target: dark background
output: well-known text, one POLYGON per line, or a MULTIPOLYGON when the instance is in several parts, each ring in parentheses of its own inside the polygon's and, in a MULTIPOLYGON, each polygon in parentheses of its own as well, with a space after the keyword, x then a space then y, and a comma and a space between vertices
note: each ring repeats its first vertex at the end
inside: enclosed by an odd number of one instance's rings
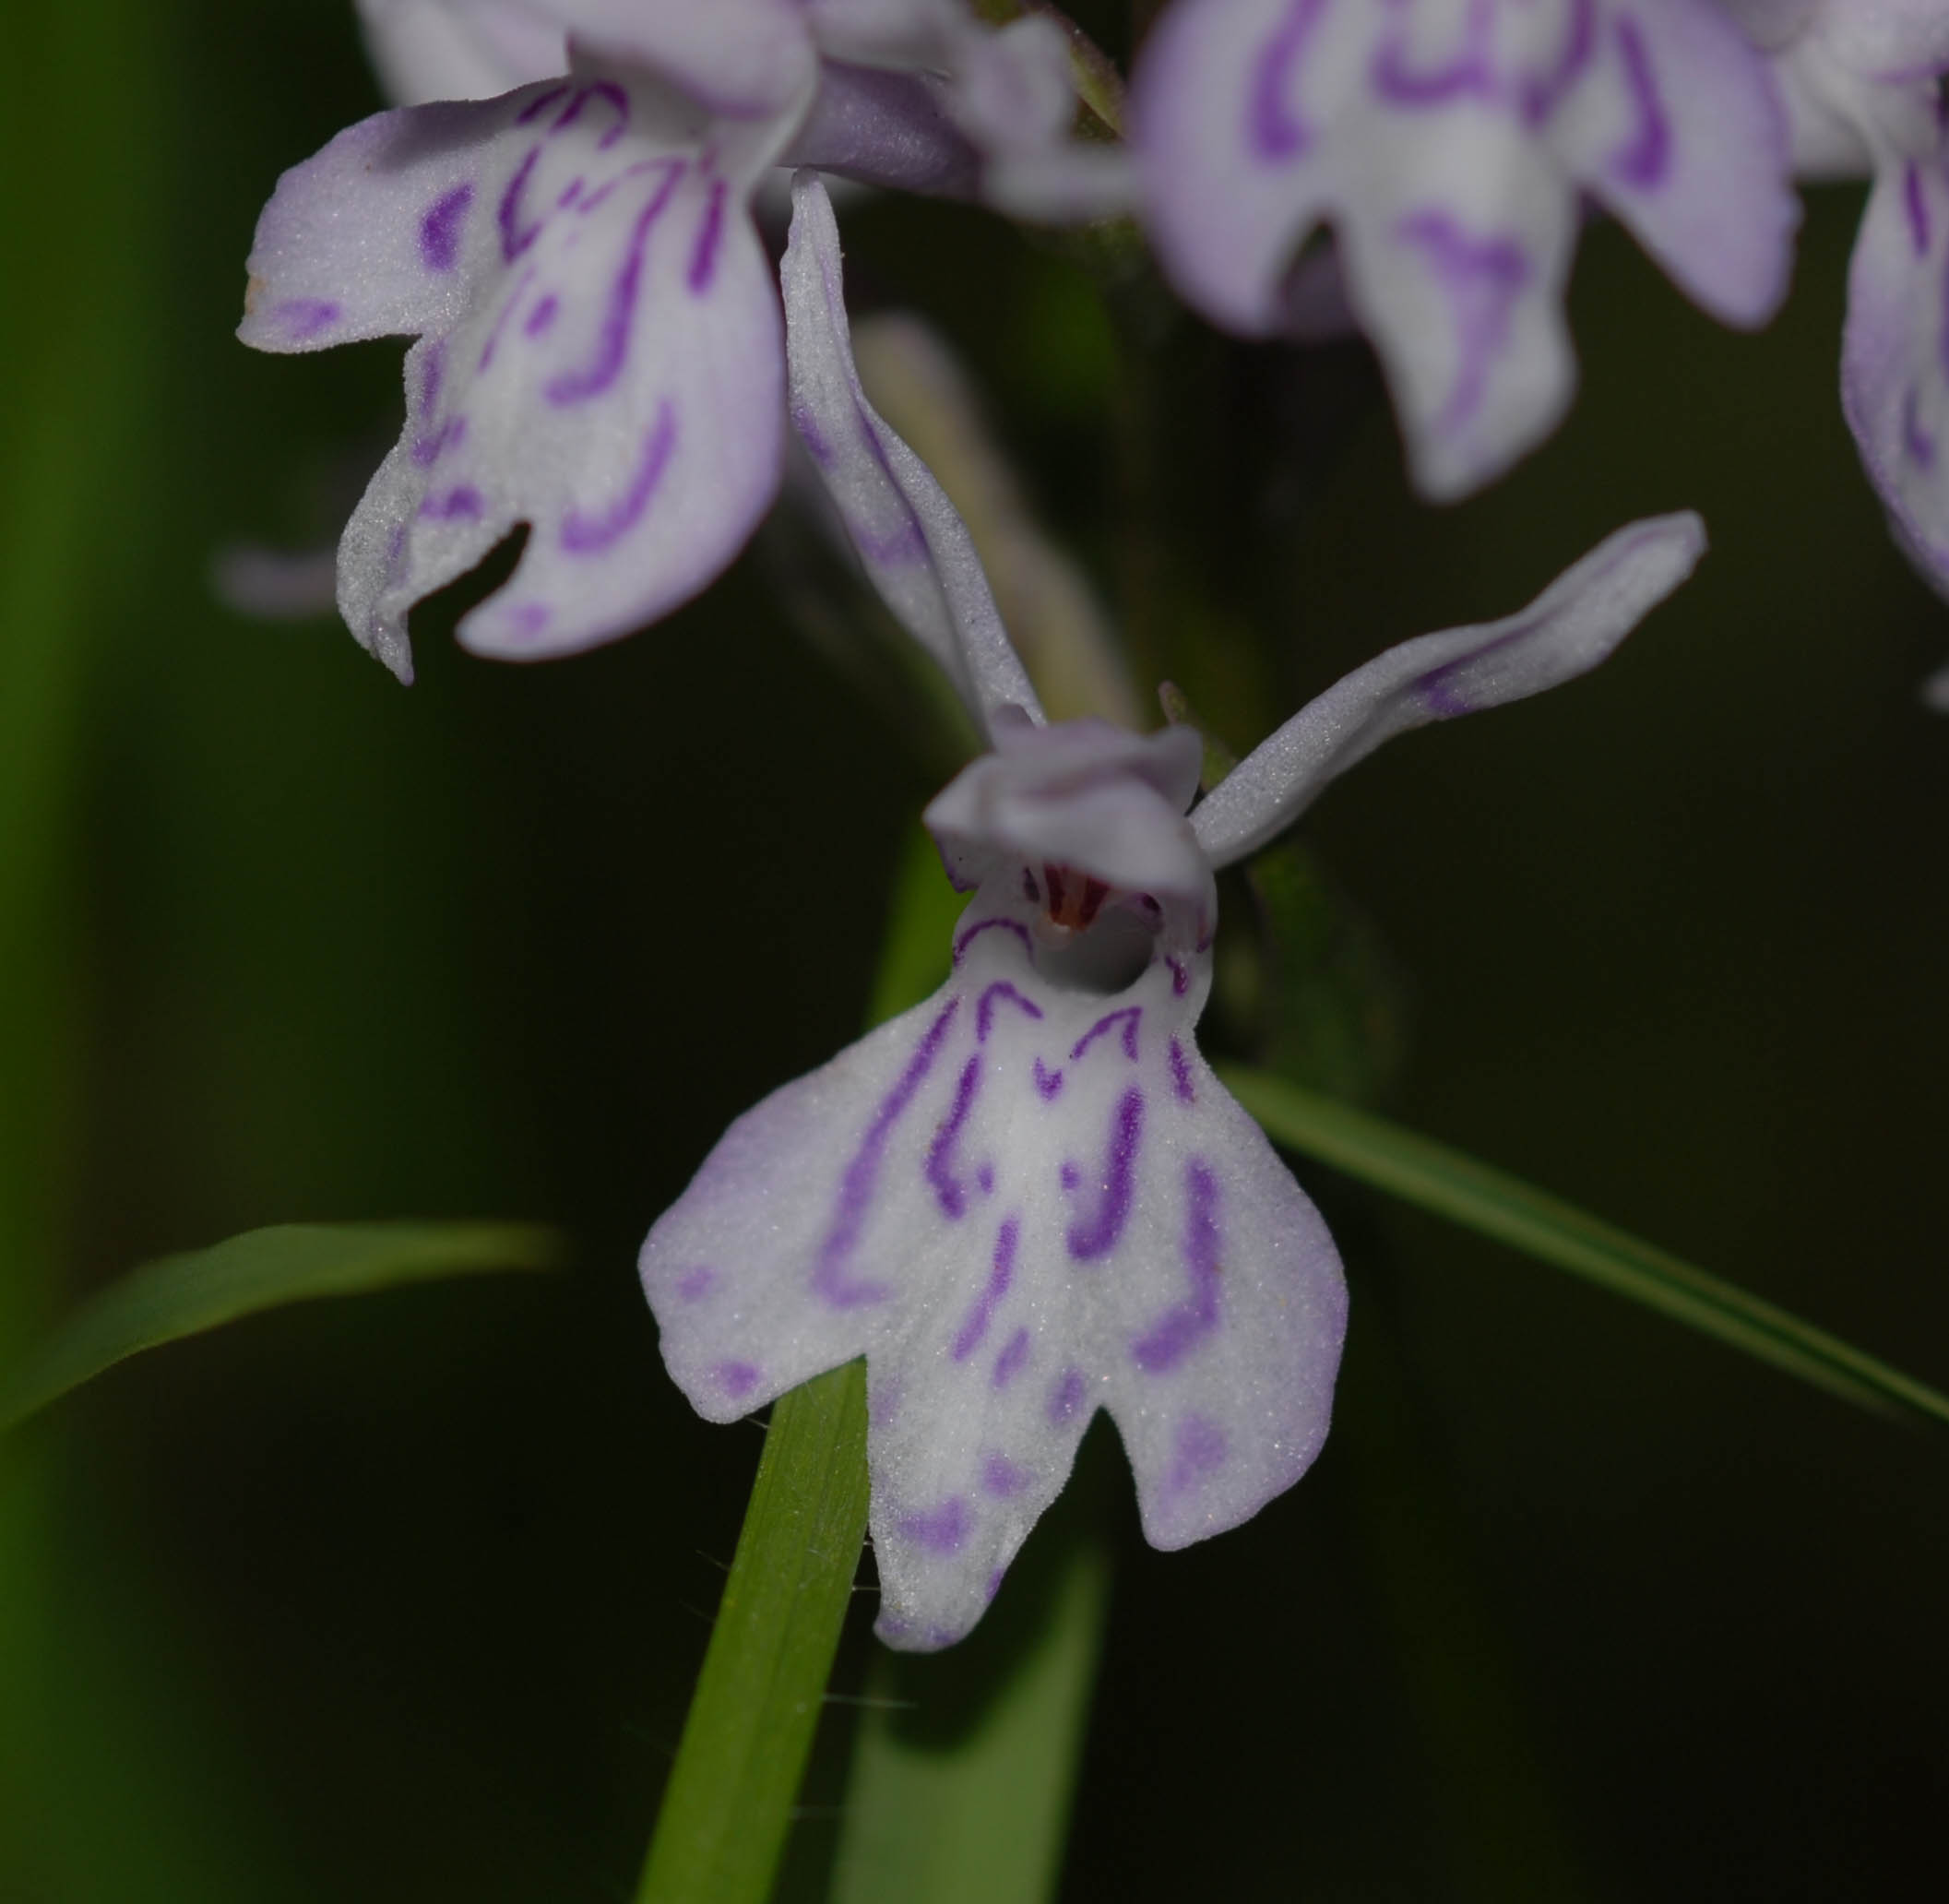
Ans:
MULTIPOLYGON (((461 655, 446 602, 415 617, 419 684, 402 691, 331 621, 260 626, 217 606, 205 575, 226 540, 325 541, 398 415, 398 346, 268 360, 233 342, 252 223, 278 173, 378 103, 341 0, 82 0, 21 28, 5 367, 12 480, 13 612, 10 746, 34 741, 42 862, 17 847, 38 924, 6 988, 21 1059, 8 1328, 24 1335, 132 1262, 270 1221, 422 1215, 540 1217, 575 1239, 567 1278, 462 1283, 276 1315, 130 1363, 0 1455, 0 1666, 25 1676, 0 1736, 0 1898, 30 1899, 621 1899, 628 1897, 760 1442, 695 1420, 661 1373, 633 1251, 731 1115, 855 1035, 896 863, 931 771, 799 638, 755 558, 664 625, 588 658, 521 670, 461 655)), ((1585 387, 1567 425, 1508 481, 1454 510, 1417 505, 1367 356, 1231 348, 978 212, 888 203, 849 217, 849 268, 862 302, 921 309, 965 348, 1038 499, 1141 644, 1240 744, 1392 640, 1515 609, 1602 534, 1637 514, 1696 506, 1715 540, 1700 576, 1596 677, 1527 706, 1404 740, 1327 796, 1306 832, 1408 975, 1413 1036, 1388 1109, 1941 1383, 1949 1383, 1941 1224, 1949 1047, 1949 727, 1916 694, 1949 652, 1949 617, 1892 550, 1837 411, 1835 367, 1859 188, 1812 194, 1791 302, 1758 338, 1712 326, 1611 226, 1587 232, 1571 299, 1585 387)), ((1337 1429, 1313 1475, 1241 1532, 1170 1557, 1145 1550, 1121 1479, 1112 1622, 1064 1892, 1070 1898, 1903 1898, 1941 1872, 1946 1451, 1525 1259, 1301 1166, 1346 1248, 1355 1316, 1337 1429)), ((793 1879, 810 1891, 833 1825, 802 1826, 793 1879)), ((829 1802, 846 1739, 834 1725, 814 1783, 829 1802)))

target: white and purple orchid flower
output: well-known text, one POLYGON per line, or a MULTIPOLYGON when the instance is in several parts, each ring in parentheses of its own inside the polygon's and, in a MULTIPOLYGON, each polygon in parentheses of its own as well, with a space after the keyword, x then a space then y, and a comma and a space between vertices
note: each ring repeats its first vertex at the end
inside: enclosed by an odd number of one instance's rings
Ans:
POLYGON ((1896 539, 1938 591, 1949 593, 1949 134, 1945 134, 1940 83, 1949 68, 1949 0, 1729 0, 1756 43, 1771 54, 1791 113, 1796 167, 1807 178, 1872 175, 1873 184, 1851 262, 1840 372, 1843 407, 1868 473, 1887 510, 1896 539))
POLYGON ((283 177, 256 230, 242 339, 264 351, 302 351, 378 336, 416 336, 406 361, 407 426, 350 520, 339 548, 338 602, 355 637, 405 681, 412 672, 406 623, 411 605, 468 570, 521 522, 531 531, 513 577, 460 622, 459 639, 476 652, 517 660, 564 654, 612 638, 660 615, 711 581, 740 549, 778 488, 783 438, 784 361, 778 288, 748 208, 760 178, 785 158, 907 190, 971 196, 992 168, 1016 203, 1073 204, 1099 172, 1065 142, 1075 103, 1063 34, 1042 18, 991 32, 957 0, 369 0, 366 21, 383 67, 408 96, 444 83, 464 91, 527 78, 495 98, 406 106, 357 124, 283 177))
POLYGON ((1169 1550, 1238 1525, 1298 1480, 1325 1439, 1347 1307, 1339 1258, 1317 1211, 1199 1053, 1194 1033, 1210 990, 1217 873, 1283 831, 1329 780, 1396 732, 1537 693, 1597 665, 1697 561, 1704 530, 1689 514, 1642 522, 1613 536, 1508 621, 1428 636, 1386 651, 1301 710, 1195 806, 1201 743, 1186 727, 1141 737, 1092 719, 1048 725, 1002 626, 966 531, 930 473, 867 404, 850 360, 837 228, 822 187, 802 176, 785 264, 794 420, 879 592, 947 671, 992 744, 929 806, 925 816, 955 886, 974 895, 953 935, 951 974, 940 992, 738 1119, 645 1243, 640 1268, 671 1373, 702 1415, 728 1422, 816 1374, 863 1354, 868 1359, 873 1537, 882 1586, 881 1637, 916 1650, 949 1645, 975 1624, 1035 1521, 1063 1486, 1088 1420, 1107 1408, 1132 1459, 1147 1537, 1169 1550))
POLYGON ((1293 326, 1294 268, 1308 237, 1331 225, 1350 313, 1373 341, 1390 382, 1416 485, 1432 499, 1459 497, 1498 475, 1551 429, 1572 397, 1575 368, 1561 305, 1585 196, 1617 218, 1693 299, 1729 325, 1761 325, 1785 293, 1798 209, 1789 184, 1787 121, 1765 63, 1716 0, 1174 0, 1141 51, 1130 104, 1144 209, 1162 263, 1183 296, 1218 325, 1245 335, 1279 335, 1293 326))

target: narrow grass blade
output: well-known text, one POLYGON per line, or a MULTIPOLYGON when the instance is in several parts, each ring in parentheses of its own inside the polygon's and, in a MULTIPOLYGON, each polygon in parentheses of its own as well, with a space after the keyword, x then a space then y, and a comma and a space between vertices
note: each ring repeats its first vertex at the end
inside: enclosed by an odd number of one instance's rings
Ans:
POLYGON ((751 1500, 640 1885, 636 1904, 761 1904, 770 1894, 850 1596, 867 1523, 865 1364, 857 1361, 790 1391, 776 1403, 751 1500))
POLYGON ((1224 1066, 1222 1078, 1276 1143, 1317 1159, 1350 1175, 1640 1303, 1863 1407, 1883 1413, 1949 1427, 1949 1398, 1787 1312, 1505 1173, 1385 1121, 1254 1070, 1224 1066))
POLYGON ((557 1267, 564 1254, 556 1232, 537 1226, 490 1222, 399 1222, 353 1225, 285 1225, 248 1232, 205 1250, 166 1256, 138 1267, 87 1302, 0 1386, 0 1432, 134 1353, 207 1330, 250 1314, 298 1301, 358 1293, 466 1273, 557 1267))

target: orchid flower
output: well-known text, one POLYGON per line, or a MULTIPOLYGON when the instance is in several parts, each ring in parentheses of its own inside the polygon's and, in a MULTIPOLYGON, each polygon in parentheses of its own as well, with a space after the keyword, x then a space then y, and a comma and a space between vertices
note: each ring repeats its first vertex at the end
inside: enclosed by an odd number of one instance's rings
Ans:
POLYGON ((1937 590, 1949 594, 1949 363, 1943 347, 1949 318, 1949 146, 1942 118, 1939 85, 1949 65, 1949 6, 1939 0, 1733 0, 1733 8, 1758 43, 1772 54, 1792 115, 1796 168, 1811 178, 1872 174, 1873 184, 1851 262, 1840 375, 1843 407, 1868 473, 1888 513, 1896 540, 1937 590))
POLYGON ((1311 233, 1332 225, 1352 313, 1374 342, 1391 386, 1416 485, 1432 499, 1456 498, 1493 479, 1551 430, 1571 399, 1575 369, 1561 305, 1585 195, 1616 217, 1693 299, 1729 325, 1759 326, 1783 297, 1798 210, 1789 186, 1786 121, 1765 64, 1715 0, 1175 0, 1145 44, 1135 77, 1131 112, 1144 211, 1164 268, 1185 297, 1217 324, 1246 336, 1287 330, 1292 271, 1311 233))
POLYGON ((1090 1417, 1106 1408, 1124 1439, 1149 1541, 1173 1549, 1242 1523, 1301 1477, 1325 1438, 1345 1322, 1346 1291, 1336 1247, 1315 1208, 1200 1054, 1194 1033, 1210 990, 1217 874, 1288 827, 1331 779, 1398 732, 1539 692, 1595 666, 1695 564, 1704 531, 1690 514, 1641 522, 1613 536, 1509 620, 1428 636, 1385 651, 1288 720, 1194 808, 1202 744, 1184 726, 1143 737, 1089 718, 1048 725, 1004 631, 963 526, 929 472, 868 405, 850 360, 836 223, 820 184, 802 176, 785 263, 794 420, 879 592, 952 678, 992 744, 925 811, 951 881, 973 896, 953 935, 951 974, 939 993, 738 1118, 645 1243, 639 1267, 671 1374, 707 1420, 733 1421, 814 1374, 862 1354, 868 1359, 873 1538, 883 1593, 879 1635, 901 1648, 941 1648, 974 1625, 1037 1518, 1061 1489, 1090 1417))
POLYGON ((992 157, 1018 196, 1064 200, 1088 187, 1089 164, 1073 178, 1063 137, 1075 105, 1062 34, 1041 18, 989 32, 956 0, 731 0, 649 6, 613 0, 371 0, 366 21, 393 80, 410 92, 432 79, 469 89, 523 76, 530 81, 493 99, 407 106, 361 122, 282 178, 256 229, 242 339, 260 350, 299 352, 388 334, 418 338, 406 358, 407 426, 351 518, 339 551, 338 603, 353 634, 404 681, 412 675, 406 622, 411 605, 468 570, 521 522, 531 531, 513 577, 460 622, 459 639, 475 652, 513 659, 562 655, 614 637, 667 612, 713 579, 743 545, 777 490, 783 438, 784 364, 778 292, 748 207, 760 178, 784 156, 909 190, 968 195, 992 157))

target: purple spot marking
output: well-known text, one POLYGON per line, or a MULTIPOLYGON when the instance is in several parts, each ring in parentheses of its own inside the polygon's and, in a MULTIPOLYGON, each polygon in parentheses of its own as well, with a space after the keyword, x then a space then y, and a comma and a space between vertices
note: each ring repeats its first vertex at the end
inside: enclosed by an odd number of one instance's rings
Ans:
POLYGON ((470 484, 459 484, 441 496, 429 495, 422 504, 419 513, 423 518, 434 520, 478 520, 484 513, 484 501, 479 490, 470 484))
POLYGON ((1639 125, 1631 143, 1613 156, 1610 163, 1613 175, 1626 184, 1646 190, 1659 184, 1669 169, 1670 157, 1670 131, 1646 47, 1637 24, 1628 17, 1619 18, 1616 27, 1619 48, 1638 115, 1639 125))
POLYGON ((1919 170, 1912 161, 1904 167, 1904 202, 1908 220, 1912 244, 1918 259, 1927 254, 1931 236, 1931 223, 1919 170))
POLYGON ((978 1185, 984 1195, 992 1194, 995 1179, 992 1162, 984 1161, 977 1170, 976 1180, 978 1185))
POLYGON ((974 1523, 967 1500, 955 1495, 933 1509, 902 1515, 896 1523, 899 1532, 909 1540, 941 1556, 954 1556, 964 1545, 974 1523))
POLYGON ((1018 1327, 996 1359, 992 1374, 992 1387, 997 1391, 1004 1389, 1026 1364, 1029 1357, 1031 1343, 1029 1333, 1026 1327, 1018 1327))
POLYGON ((660 400, 657 419, 646 436, 638 465, 626 490, 600 516, 589 517, 575 510, 564 518, 559 535, 563 549, 576 553, 600 553, 628 531, 644 514, 670 459, 676 434, 674 411, 669 399, 660 400))
POLYGON ((1194 1103, 1195 1100, 1194 1089, 1188 1061, 1181 1041, 1176 1036, 1172 1036, 1169 1044, 1169 1057, 1175 1093, 1180 1101, 1186 1103, 1194 1103))
POLYGON ((687 275, 688 286, 693 294, 701 295, 707 292, 712 280, 723 229, 727 185, 724 180, 717 179, 712 182, 702 222, 687 275))
POLYGON ((845 1273, 875 1193, 885 1148, 895 1125, 909 1107, 936 1059, 961 999, 953 996, 929 1026, 899 1078, 876 1110, 841 1180, 833 1221, 822 1244, 813 1278, 813 1289, 835 1308, 847 1309, 885 1299, 890 1292, 883 1283, 848 1280, 845 1273))
POLYGON ((958 935, 954 946, 953 964, 959 967, 970 944, 979 935, 994 928, 1014 934, 1021 942, 1024 949, 1033 964, 1033 945, 1028 930, 1019 922, 1000 918, 992 918, 977 922, 958 935))
POLYGON ((966 1211, 965 1189, 954 1173, 955 1149, 977 1093, 983 1067, 978 1054, 969 1057, 959 1076, 950 1112, 939 1125, 923 1164, 923 1175, 933 1190, 941 1210, 948 1219, 957 1220, 966 1211))
POLYGON ((998 1453, 991 1453, 984 1458, 982 1469, 982 1485, 985 1492, 995 1498, 1005 1499, 1012 1498, 1026 1491, 1032 1480, 1032 1473, 998 1453))
POLYGON ((1454 386, 1434 427, 1445 433, 1460 428, 1473 417, 1486 393, 1491 362, 1506 342, 1511 308, 1530 276, 1528 261, 1520 245, 1510 238, 1473 240, 1444 211, 1425 211, 1404 218, 1396 228, 1398 239, 1422 250, 1450 303, 1456 321, 1460 359, 1454 386))
POLYGON ((1449 65, 1419 71, 1408 66, 1399 29, 1378 51, 1371 76, 1376 94, 1386 102, 1413 108, 1447 103, 1465 95, 1493 101, 1497 91, 1496 77, 1489 52, 1493 28, 1492 6, 1475 0, 1469 6, 1465 46, 1449 65))
POLYGON ((733 1399, 741 1398, 757 1386, 762 1374, 756 1366, 742 1361, 725 1361, 717 1364, 713 1372, 716 1380, 720 1388, 733 1399))
POLYGON ((1064 1074, 1059 1070, 1052 1072, 1046 1069, 1039 1055, 1033 1062, 1033 1080, 1038 1092, 1045 1101, 1053 1100, 1061 1091, 1064 1082, 1064 1074))
POLYGON ((1285 18, 1262 48, 1252 77, 1250 99, 1251 142, 1255 154, 1266 161, 1298 159, 1311 147, 1312 130, 1288 103, 1306 44, 1325 9, 1325 0, 1294 0, 1285 18))
POLYGON ((608 391, 621 375, 626 361, 648 233, 668 205, 685 170, 685 161, 665 161, 666 174, 662 184, 636 218, 624 263, 612 282, 595 355, 586 367, 556 375, 543 388, 550 403, 559 406, 583 401, 608 391))
POLYGON ((309 339, 337 322, 342 312, 338 302, 323 299, 297 298, 281 302, 275 308, 274 315, 289 336, 295 340, 309 339))
POLYGON ((1564 47, 1553 68, 1540 77, 1526 76, 1520 83, 1519 95, 1522 113, 1526 123, 1534 127, 1547 119, 1589 65, 1595 50, 1597 28, 1597 0, 1574 0, 1571 23, 1564 47))
POLYGON ((422 217, 419 238, 422 259, 430 270, 445 273, 453 269, 458 260, 461 225, 474 196, 474 185, 469 181, 457 185, 437 199, 422 217))
POLYGON ((1179 959, 1166 956, 1164 962, 1171 973, 1173 996, 1182 997, 1188 992, 1190 980, 1187 969, 1179 959))
POLYGON ((529 124, 537 118, 551 105, 564 95, 569 89, 568 85, 563 84, 545 90, 522 109, 514 121, 517 125, 529 124))
POLYGON ((1097 1022, 1073 1047, 1069 1055, 1072 1062, 1081 1058, 1092 1042, 1121 1022, 1123 1026, 1123 1042, 1126 1057, 1135 1062, 1138 1055, 1137 1035, 1143 1008, 1139 1006, 1130 1006, 1110 1013, 1097 1022))
POLYGON ((954 1362, 967 1362, 987 1335, 995 1309, 1011 1286, 1019 1230, 1019 1218, 1012 1215, 1004 1221, 998 1232, 988 1281, 957 1333, 951 1351, 954 1362))
POLYGON ((1921 426, 1919 411, 1919 393, 1911 385, 1905 393, 1903 411, 1903 447, 1909 459, 1919 469, 1926 471, 1933 467, 1936 452, 1934 437, 1921 426))
POLYGON ((505 613, 517 634, 529 637, 538 635, 552 621, 553 610, 548 604, 530 601, 512 607, 505 613))
POLYGON ((558 300, 552 292, 539 300, 530 311, 523 325, 524 334, 531 338, 541 336, 552 325, 560 309, 558 300))
POLYGON ((500 199, 496 213, 505 261, 510 263, 531 245, 542 227, 539 220, 524 228, 520 222, 520 206, 523 190, 540 158, 542 148, 537 143, 524 157, 513 174, 500 199))
POLYGON ((1229 1451, 1229 1441, 1223 1428, 1203 1416, 1194 1413, 1184 1416, 1176 1426, 1174 1458, 1164 1486, 1168 1493, 1178 1495, 1221 1467, 1229 1451))
POLYGON ((1070 1367, 1064 1371, 1051 1391, 1046 1412, 1052 1425, 1061 1426, 1068 1424, 1075 1419, 1083 1402, 1087 1386, 1085 1376, 1079 1369, 1070 1367))
POLYGON ((1016 1004, 1030 1018, 1040 1020, 1045 1016, 1040 1006, 1025 996, 1008 981, 992 982, 981 994, 977 1010, 977 1041, 985 1042, 991 1029, 993 1009, 996 1003, 1004 998, 1016 1004))
POLYGON ((1185 1168, 1188 1206, 1182 1249, 1191 1285, 1191 1297, 1167 1311, 1146 1335, 1132 1346, 1133 1358, 1147 1374, 1162 1374, 1177 1366, 1201 1339, 1218 1327, 1220 1274, 1220 1239, 1216 1220, 1217 1183, 1207 1165, 1193 1159, 1185 1168))
POLYGON ((675 1287, 679 1298, 687 1303, 695 1303, 703 1299, 716 1283, 717 1272, 710 1267, 697 1267, 687 1271, 678 1279, 675 1287))
POLYGON ((598 81, 580 87, 550 128, 550 136, 566 129, 578 120, 585 106, 591 98, 599 98, 614 111, 618 119, 597 142, 596 150, 605 150, 626 131, 630 114, 627 97, 620 87, 610 81, 598 81))
POLYGON ((1091 1221, 1072 1223, 1065 1239, 1072 1257, 1078 1261, 1091 1261, 1112 1251, 1120 1239, 1131 1208, 1135 1167, 1141 1143, 1144 1112, 1144 1094, 1135 1087, 1124 1093, 1114 1112, 1101 1178, 1102 1198, 1091 1221))

